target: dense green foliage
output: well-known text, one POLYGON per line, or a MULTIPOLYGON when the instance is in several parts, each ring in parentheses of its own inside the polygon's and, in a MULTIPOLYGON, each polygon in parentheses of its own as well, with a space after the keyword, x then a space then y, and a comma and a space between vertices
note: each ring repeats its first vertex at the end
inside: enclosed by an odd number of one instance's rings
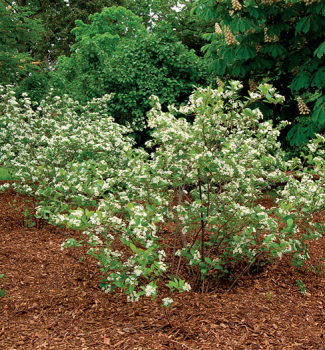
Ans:
POLYGON ((40 101, 52 85, 58 94, 68 93, 83 103, 106 93, 115 93, 114 102, 108 111, 121 123, 131 122, 135 131, 142 129, 148 107, 148 97, 152 94, 158 95, 165 106, 172 103, 180 104, 187 98, 193 85, 207 84, 206 69, 210 67, 211 77, 218 78, 219 83, 230 78, 240 78, 244 83, 245 88, 254 91, 258 83, 265 80, 272 82, 286 99, 285 105, 270 109, 265 105, 259 105, 263 113, 275 121, 288 120, 292 123, 283 133, 291 146, 303 144, 317 132, 323 132, 325 125, 325 70, 324 65, 325 41, 325 3, 318 0, 301 1, 245 0, 223 0, 216 2, 212 0, 185 1, 167 0, 98 0, 90 2, 83 0, 38 1, 20 0, 16 2, 0 0, 0 83, 16 83, 19 96, 26 91, 34 101, 40 101), (198 59, 202 45, 205 53, 205 61, 198 59), (56 70, 49 85, 49 76, 52 69, 56 70), (135 25, 133 30, 122 31, 135 25), (58 56, 62 56, 57 67, 58 56), (116 25, 121 18, 124 22, 116 25), (194 49, 196 54, 187 50, 194 49))
POLYGON ((0 181, 4 181, 13 180, 13 176, 12 171, 7 168, 1 166, 0 169, 0 181))
POLYGON ((195 50, 196 54, 202 55, 201 48, 206 42, 202 37, 209 27, 209 22, 197 16, 191 12, 194 6, 195 0, 178 1, 176 0, 150 0, 134 1, 130 0, 125 6, 135 14, 141 17, 143 26, 152 29, 157 24, 164 22, 170 24, 174 30, 177 37, 187 48, 195 50))
POLYGON ((279 120, 290 120, 294 124, 287 135, 291 145, 300 145, 313 136, 315 132, 323 131, 325 126, 325 67, 324 63, 325 45, 325 2, 317 0, 304 1, 298 0, 283 0, 279 1, 267 0, 246 0, 242 1, 234 0, 198 0, 196 4, 196 13, 204 19, 214 21, 216 26, 213 31, 204 37, 211 42, 205 46, 206 55, 211 61, 210 67, 213 72, 222 79, 230 77, 239 77, 246 82, 246 86, 253 90, 259 82, 268 78, 286 98, 286 103, 282 108, 275 111, 273 118, 279 120))
MULTIPOLYGON (((105 7, 118 6, 123 6, 128 9, 141 18, 142 24, 149 29, 153 27, 156 23, 163 22, 170 23, 177 31, 177 35, 180 40, 191 49, 194 48, 198 53, 203 43, 201 35, 205 29, 205 22, 190 14, 194 0, 186 1, 183 4, 176 0, 143 0, 139 1, 131 0, 96 0, 92 1, 80 0, 61 0, 57 1, 49 0, 19 0, 15 6, 16 10, 22 15, 26 14, 31 22, 33 20, 41 21, 43 29, 42 35, 37 42, 37 46, 33 47, 33 56, 41 60, 45 66, 55 65, 59 56, 64 55, 69 56, 71 47, 75 42, 75 35, 71 32, 75 27, 75 21, 80 20, 88 24, 90 24, 89 15, 102 12, 105 7)), ((0 0, 7 6, 14 3, 11 1, 0 0)))
POLYGON ((106 93, 114 93, 113 102, 108 105, 108 110, 117 121, 122 123, 130 122, 134 130, 142 130, 145 125, 145 114, 150 109, 149 100, 150 95, 154 94, 160 97, 164 105, 184 102, 192 91, 193 85, 206 84, 206 76, 203 61, 178 41, 171 26, 167 24, 157 24, 152 31, 148 32, 142 24, 141 19, 128 10, 122 7, 104 8, 102 13, 89 16, 91 24, 86 24, 81 21, 76 21, 77 27, 72 31, 76 36, 76 43, 71 47, 74 51, 70 57, 62 56, 53 77, 53 84, 57 89, 57 93, 66 92, 82 103, 102 96, 106 93))

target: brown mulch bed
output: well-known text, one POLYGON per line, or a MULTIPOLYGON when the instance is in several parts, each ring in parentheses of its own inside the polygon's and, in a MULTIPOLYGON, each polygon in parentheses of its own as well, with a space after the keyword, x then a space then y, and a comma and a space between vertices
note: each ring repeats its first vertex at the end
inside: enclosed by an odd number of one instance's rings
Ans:
MULTIPOLYGON (((128 303, 122 294, 105 294, 97 287, 100 280, 96 263, 89 258, 80 261, 81 251, 60 251, 60 245, 71 233, 46 225, 28 228, 23 213, 26 204, 24 198, 13 191, 8 191, 0 195, 0 274, 5 273, 5 279, 0 288, 6 290, 6 297, 0 299, 0 349, 189 349, 325 349, 325 267, 318 274, 308 268, 298 270, 290 265, 289 260, 285 258, 266 268, 258 275, 246 275, 229 294, 219 291, 206 294, 185 293, 173 295, 174 302, 166 315, 160 304, 144 299, 137 303, 128 303), (299 278, 306 284, 307 295, 300 294, 296 282, 299 278)), ((325 237, 310 244, 310 264, 321 266, 322 261, 318 257, 325 258, 325 237)))

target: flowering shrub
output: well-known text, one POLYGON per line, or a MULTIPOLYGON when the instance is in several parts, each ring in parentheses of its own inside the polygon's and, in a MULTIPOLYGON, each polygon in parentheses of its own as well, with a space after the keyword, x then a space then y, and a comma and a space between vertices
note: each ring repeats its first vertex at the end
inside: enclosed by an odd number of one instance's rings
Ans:
MULTIPOLYGON (((127 294, 130 301, 137 301, 143 294, 155 299, 161 289, 167 287, 171 291, 204 291, 214 289, 217 281, 225 277, 232 279, 242 274, 253 265, 261 265, 287 254, 292 256, 294 264, 299 266, 309 257, 305 240, 321 238, 322 227, 311 222, 310 215, 324 207, 324 157, 311 156, 325 139, 321 136, 309 145, 311 154, 307 156, 308 167, 303 168, 300 159, 285 161, 277 137, 285 122, 275 129, 269 121, 264 121, 260 110, 250 108, 251 103, 259 99, 272 103, 282 102, 283 98, 268 84, 260 86, 257 93, 250 92, 246 102, 239 100, 238 93, 242 85, 238 82, 231 82, 227 88, 220 87, 216 90, 199 88, 191 95, 188 105, 178 110, 171 105, 168 112, 162 111, 158 98, 152 97, 152 109, 148 116, 148 124, 153 130, 153 139, 146 145, 155 150, 150 154, 140 149, 132 149, 132 144, 124 134, 127 130, 113 122, 112 118, 106 116, 102 104, 107 98, 90 103, 84 110, 71 100, 55 101, 34 112, 25 100, 19 106, 10 91, 3 97, 5 102, 1 116, 1 162, 18 170, 16 174, 21 180, 17 187, 41 199, 38 214, 53 223, 83 231, 83 240, 69 239, 62 244, 62 249, 87 245, 89 254, 97 260, 103 276, 101 286, 107 293, 119 288, 127 294), (278 206, 265 209, 258 200, 270 189, 276 190, 278 206), (167 222, 174 222, 173 240, 168 239, 165 227, 167 222), (179 113, 195 115, 194 124, 174 116, 179 113)), ((173 300, 169 297, 162 300, 162 305, 169 307, 173 300)))
POLYGON ((17 101, 14 91, 9 87, 1 90, 2 94, 0 102, 0 163, 16 171, 16 176, 20 181, 14 184, 16 188, 25 193, 34 196, 43 203, 43 215, 47 212, 46 208, 50 203, 57 213, 65 207, 77 208, 80 204, 86 207, 96 204, 96 200, 101 194, 98 190, 105 191, 102 181, 116 176, 116 171, 122 167, 132 147, 132 142, 124 136, 129 130, 115 123, 112 118, 105 113, 105 107, 110 99, 109 95, 91 101, 85 106, 80 106, 78 102, 72 100, 66 96, 62 98, 50 95, 38 105, 33 105, 25 93, 23 100, 17 101))

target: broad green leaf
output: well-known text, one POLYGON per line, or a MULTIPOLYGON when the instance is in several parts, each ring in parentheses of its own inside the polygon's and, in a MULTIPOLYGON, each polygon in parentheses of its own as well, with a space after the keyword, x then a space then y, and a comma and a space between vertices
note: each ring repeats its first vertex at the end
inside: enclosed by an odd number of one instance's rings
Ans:
POLYGON ((304 72, 297 74, 297 75, 294 79, 291 85, 291 90, 294 91, 298 91, 303 88, 308 88, 310 83, 311 78, 311 74, 308 72, 304 72))
POLYGON ((316 107, 315 105, 312 115, 312 118, 313 122, 317 125, 323 126, 325 123, 325 103, 322 103, 322 104, 316 107))
POLYGON ((256 56, 256 52, 249 46, 241 44, 241 45, 238 46, 236 50, 236 54, 239 60, 240 59, 246 60, 250 58, 254 58, 256 56))
POLYGON ((314 75, 312 81, 311 80, 311 85, 317 88, 320 88, 325 86, 325 72, 322 70, 318 70, 314 75))
POLYGON ((293 224, 293 219, 291 218, 290 217, 287 221, 287 225, 290 226, 294 225, 293 224))
POLYGON ((296 145, 299 146, 306 142, 308 142, 309 139, 307 135, 307 129, 299 124, 298 124, 294 126, 293 126, 288 133, 287 137, 290 142, 291 147, 292 146, 296 145))
POLYGON ((134 206, 132 203, 128 203, 127 206, 128 209, 132 210, 134 206))
POLYGON ((302 31, 303 33, 307 33, 309 31, 310 27, 310 17, 304 17, 297 23, 296 28, 296 34, 302 31))
POLYGON ((314 56, 318 56, 316 57, 321 58, 325 53, 325 41, 322 43, 321 43, 315 51, 314 54, 314 56))
POLYGON ((132 243, 130 243, 130 247, 133 252, 137 253, 137 249, 135 245, 132 243))

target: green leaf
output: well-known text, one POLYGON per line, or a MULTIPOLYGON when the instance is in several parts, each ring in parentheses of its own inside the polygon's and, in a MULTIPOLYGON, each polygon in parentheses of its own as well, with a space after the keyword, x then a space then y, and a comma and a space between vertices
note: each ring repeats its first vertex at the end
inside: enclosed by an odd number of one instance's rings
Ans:
POLYGON ((296 34, 302 31, 303 33, 307 33, 309 31, 311 22, 310 21, 310 17, 303 17, 298 23, 296 27, 296 31, 295 32, 296 34))
POLYGON ((325 72, 322 70, 318 70, 314 75, 312 80, 311 82, 311 86, 313 86, 317 88, 320 88, 325 86, 325 72))
POLYGON ((301 124, 297 124, 292 127, 288 133, 287 137, 290 142, 291 147, 292 146, 296 145, 299 146, 303 144, 304 143, 308 142, 309 138, 308 136, 308 132, 307 128, 302 126, 301 124))
MULTIPOLYGON (((150 248, 144 252, 144 254, 142 256, 143 260, 147 259, 154 249, 154 247, 152 247, 150 248)), ((157 262, 155 261, 155 263, 159 263, 157 262)))
POLYGON ((292 218, 289 218, 287 221, 287 225, 289 226, 293 226, 293 222, 292 218))
POLYGON ((114 283, 117 287, 123 288, 124 286, 121 282, 117 281, 114 283))
POLYGON ((238 59, 242 59, 246 60, 250 58, 254 58, 256 56, 256 52, 249 46, 241 44, 241 45, 238 46, 236 50, 236 54, 238 59))
POLYGON ((321 2, 316 3, 315 6, 314 11, 315 9, 316 13, 320 14, 321 12, 324 16, 325 14, 325 3, 324 3, 320 1, 321 2))
POLYGON ((322 104, 316 107, 315 106, 312 114, 312 118, 313 122, 317 125, 323 126, 325 123, 325 103, 322 103, 322 104))
POLYGON ((262 47, 261 52, 270 54, 273 58, 284 55, 286 53, 286 49, 281 45, 279 44, 270 44, 262 47))
POLYGON ((132 208, 133 210, 133 206, 134 207, 132 203, 128 203, 127 206, 127 208, 131 210, 132 208))
POLYGON ((132 243, 130 243, 130 247, 133 252, 137 253, 137 249, 135 245, 132 243))
POLYGON ((318 56, 316 57, 321 58, 325 53, 325 40, 324 42, 320 44, 316 50, 314 52, 314 56, 318 56))
POLYGON ((311 74, 308 72, 301 72, 303 73, 299 73, 294 79, 291 85, 291 90, 294 91, 298 91, 303 88, 307 89, 309 86, 311 78, 311 74))

